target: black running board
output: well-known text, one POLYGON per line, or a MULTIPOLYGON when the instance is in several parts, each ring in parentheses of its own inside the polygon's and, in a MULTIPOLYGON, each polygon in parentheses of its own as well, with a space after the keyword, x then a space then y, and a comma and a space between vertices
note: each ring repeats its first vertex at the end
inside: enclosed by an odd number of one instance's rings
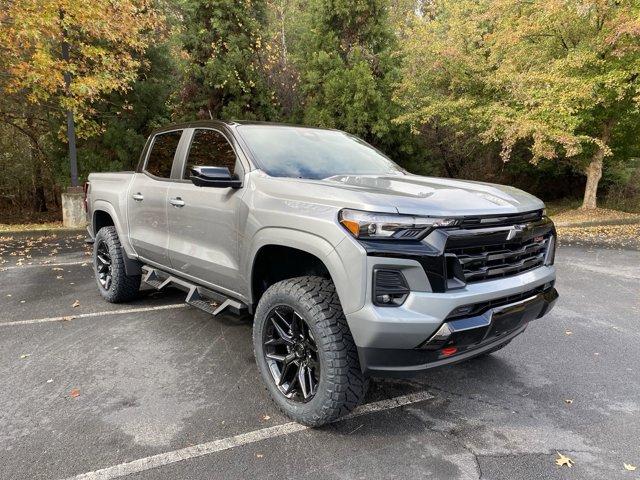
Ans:
POLYGON ((145 264, 142 268, 143 278, 141 280, 159 290, 169 285, 179 288, 187 292, 186 303, 215 316, 227 310, 237 315, 244 313, 247 309, 246 305, 239 301, 220 293, 195 284, 145 264))

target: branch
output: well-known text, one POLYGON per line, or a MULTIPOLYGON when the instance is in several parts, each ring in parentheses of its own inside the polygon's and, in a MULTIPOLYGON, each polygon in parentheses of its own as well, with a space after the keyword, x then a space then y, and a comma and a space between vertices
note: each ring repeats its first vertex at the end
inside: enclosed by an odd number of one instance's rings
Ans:
POLYGON ((30 131, 14 122, 5 118, 0 121, 14 128, 20 132, 28 138, 31 142, 34 147, 46 158, 47 154, 44 149, 40 145, 36 136, 30 131))

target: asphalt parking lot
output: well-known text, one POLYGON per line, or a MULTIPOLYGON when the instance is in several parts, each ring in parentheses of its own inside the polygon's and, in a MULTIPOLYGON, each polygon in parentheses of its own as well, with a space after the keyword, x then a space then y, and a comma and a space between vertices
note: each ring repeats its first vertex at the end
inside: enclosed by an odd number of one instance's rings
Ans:
POLYGON ((94 284, 90 259, 82 242, 84 234, 3 235, 0 244, 0 479, 70 478, 115 478, 123 474, 136 479, 324 478, 347 479, 428 478, 449 479, 640 479, 640 251, 562 246, 557 255, 559 302, 552 314, 535 322, 506 348, 493 356, 433 371, 412 380, 376 380, 363 407, 351 417, 316 431, 293 424, 276 410, 260 380, 251 352, 251 318, 213 317, 182 304, 182 292, 146 290, 140 300, 122 306, 104 303, 94 284), (556 466, 558 451, 575 461, 573 468, 556 466), (639 466, 636 472, 625 469, 624 464, 639 466))

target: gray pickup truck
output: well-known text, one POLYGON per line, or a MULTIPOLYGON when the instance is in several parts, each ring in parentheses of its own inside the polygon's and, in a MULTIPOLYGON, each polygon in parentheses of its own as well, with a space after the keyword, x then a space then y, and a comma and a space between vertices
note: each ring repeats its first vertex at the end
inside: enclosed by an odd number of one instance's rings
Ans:
POLYGON ((253 341, 257 367, 274 401, 290 418, 313 427, 330 422, 351 410, 364 398, 370 376, 405 375, 495 352, 525 330, 529 322, 546 314, 556 301, 554 257, 556 240, 554 224, 545 216, 543 202, 525 192, 506 186, 412 175, 361 139, 340 131, 268 123, 207 121, 175 125, 155 131, 149 138, 135 172, 90 174, 86 191, 97 287, 108 302, 124 302, 137 296, 141 280, 159 289, 169 285, 185 290, 187 303, 216 315, 225 311, 253 314, 253 341))

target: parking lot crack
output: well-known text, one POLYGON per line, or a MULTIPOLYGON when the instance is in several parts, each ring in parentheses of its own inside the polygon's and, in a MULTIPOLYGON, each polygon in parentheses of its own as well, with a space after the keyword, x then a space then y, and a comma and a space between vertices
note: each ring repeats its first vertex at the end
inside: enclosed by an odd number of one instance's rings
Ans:
POLYGON ((420 415, 418 415, 414 407, 406 406, 401 408, 402 410, 415 418, 429 431, 438 435, 447 441, 453 442, 469 455, 472 457, 476 469, 477 479, 482 480, 482 471, 478 455, 471 446, 464 442, 458 437, 440 429, 435 428, 431 425, 420 415))
POLYGON ((519 411, 511 406, 507 406, 497 403, 488 401, 478 397, 448 390, 432 385, 422 385, 422 388, 427 387, 427 389, 438 391, 455 397, 473 401, 479 403, 503 410, 513 414, 514 413, 527 416, 531 418, 535 418, 533 415, 519 411))

